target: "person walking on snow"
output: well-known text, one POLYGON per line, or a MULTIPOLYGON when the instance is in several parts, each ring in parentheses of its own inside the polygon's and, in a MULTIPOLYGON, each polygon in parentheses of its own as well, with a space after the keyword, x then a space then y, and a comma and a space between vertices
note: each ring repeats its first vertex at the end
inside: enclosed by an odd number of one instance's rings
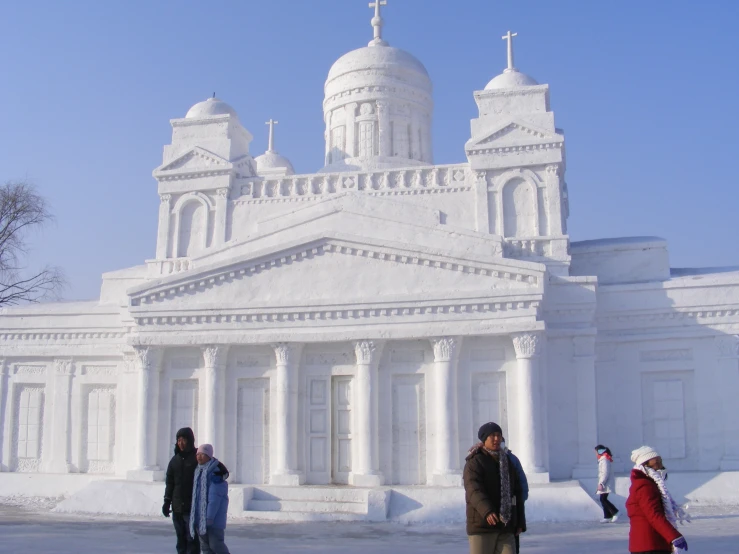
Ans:
POLYGON ((227 514, 229 501, 227 480, 229 473, 225 466, 213 456, 213 447, 209 444, 199 445, 196 456, 198 463, 194 476, 193 485, 192 503, 190 517, 190 531, 192 535, 198 535, 203 554, 229 554, 229 550, 224 541, 227 514))
POLYGON ((177 538, 176 549, 178 554, 200 554, 200 549, 198 537, 189 533, 189 526, 190 510, 192 501, 193 479, 197 465, 194 435, 191 428, 187 427, 177 431, 173 457, 171 459, 166 470, 164 502, 161 513, 166 517, 171 515, 177 538))
POLYGON ((615 478, 612 469, 613 458, 610 449, 600 444, 595 447, 598 464, 598 483, 596 495, 600 497, 600 502, 602 506, 604 515, 600 523, 616 523, 618 519, 618 515, 619 510, 608 500, 608 495, 615 491, 615 478))
POLYGON ((515 554, 515 535, 526 531, 526 523, 522 489, 516 470, 505 451, 501 449, 502 429, 498 424, 490 422, 481 426, 478 432, 479 442, 470 449, 463 472, 466 506, 466 526, 470 547, 470 554, 515 554))
MULTIPOLYGON (((502 437, 501 445, 501 449, 506 452, 510 462, 515 469, 520 483, 524 505, 528 499, 529 493, 529 488, 527 478, 520 461, 507 446, 504 437, 502 437)), ((515 534, 515 548, 516 554, 519 554, 520 550, 520 534, 515 534)))
POLYGON ((632 452, 631 459, 635 466, 631 472, 631 485, 626 505, 628 515, 630 519, 629 550, 632 554, 670 554, 689 550, 686 539, 677 531, 676 526, 690 520, 689 516, 674 500, 665 485, 666 473, 659 452, 648 446, 642 446, 632 452))

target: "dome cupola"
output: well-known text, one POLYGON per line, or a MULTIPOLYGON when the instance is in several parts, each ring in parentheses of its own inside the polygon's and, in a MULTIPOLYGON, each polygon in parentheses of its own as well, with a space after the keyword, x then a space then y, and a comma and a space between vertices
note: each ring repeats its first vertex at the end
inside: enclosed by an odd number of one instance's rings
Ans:
POLYGON ((517 36, 517 33, 512 33, 509 31, 502 38, 507 41, 508 59, 508 64, 506 69, 500 74, 495 77, 486 85, 484 90, 493 90, 512 89, 529 86, 535 86, 539 84, 536 80, 515 68, 513 61, 513 37, 517 36))
POLYGON ((325 85, 324 112, 326 151, 324 171, 365 170, 432 164, 431 128, 433 105, 431 80, 423 64, 408 52, 390 46, 382 37, 383 20, 380 7, 386 4, 386 0, 377 0, 369 5, 374 8, 374 16, 371 21, 375 35, 367 46, 347 53, 334 63, 330 70, 325 85))
POLYGON ((192 106, 188 111, 185 117, 187 119, 202 119, 227 114, 232 116, 238 118, 236 111, 228 104, 216 98, 214 93, 213 97, 207 99, 192 106))
POLYGON ((271 119, 265 124, 269 126, 268 148, 265 153, 255 158, 256 168, 257 175, 268 177, 281 177, 294 175, 294 170, 292 164, 288 159, 277 152, 274 147, 274 126, 279 122, 271 119))

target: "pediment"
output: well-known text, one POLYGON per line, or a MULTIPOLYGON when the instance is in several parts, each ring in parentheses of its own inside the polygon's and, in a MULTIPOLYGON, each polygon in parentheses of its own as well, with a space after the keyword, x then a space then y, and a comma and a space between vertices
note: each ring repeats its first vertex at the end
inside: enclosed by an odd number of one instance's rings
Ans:
POLYGON ((223 264, 193 270, 133 288, 129 292, 131 313, 183 312, 192 314, 194 310, 218 310, 311 307, 338 307, 350 305, 377 306, 413 301, 420 306, 447 301, 456 298, 484 298, 491 302, 510 302, 511 297, 541 298, 545 269, 534 269, 539 265, 511 260, 473 260, 408 248, 372 244, 358 240, 325 237, 282 248, 274 248, 223 264))
POLYGON ((465 147, 468 149, 478 147, 496 148, 510 145, 531 144, 540 144, 554 141, 558 142, 564 139, 562 136, 556 133, 535 127, 535 126, 513 120, 488 131, 477 138, 470 139, 465 147))
POLYGON ((172 172, 183 173, 219 170, 229 170, 233 168, 233 164, 227 160, 219 156, 200 147, 194 147, 174 160, 157 168, 154 172, 155 176, 172 172))

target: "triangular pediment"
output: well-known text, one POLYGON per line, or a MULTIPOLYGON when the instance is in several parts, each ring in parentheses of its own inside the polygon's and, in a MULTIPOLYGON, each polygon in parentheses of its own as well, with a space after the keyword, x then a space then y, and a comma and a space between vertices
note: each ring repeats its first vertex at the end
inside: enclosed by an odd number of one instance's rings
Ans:
POLYGON ((494 148, 503 147, 511 145, 533 144, 542 144, 554 142, 559 142, 564 140, 562 136, 558 134, 529 124, 511 120, 485 132, 467 142, 466 149, 473 149, 478 147, 487 148, 494 148))
POLYGON ((182 173, 229 170, 233 168, 233 164, 227 160, 219 156, 200 147, 195 147, 173 160, 159 167, 154 171, 154 175, 165 174, 172 172, 178 173, 182 173))
POLYGON ((542 266, 515 260, 471 260, 405 245, 375 244, 367 240, 337 236, 323 236, 254 253, 237 260, 192 270, 134 288, 128 291, 132 313, 192 312, 199 310, 245 309, 249 310, 309 307, 324 309, 328 307, 393 305, 399 302, 415 302, 420 306, 443 303, 456 298, 476 298, 492 302, 529 302, 541 296, 545 271, 542 266))

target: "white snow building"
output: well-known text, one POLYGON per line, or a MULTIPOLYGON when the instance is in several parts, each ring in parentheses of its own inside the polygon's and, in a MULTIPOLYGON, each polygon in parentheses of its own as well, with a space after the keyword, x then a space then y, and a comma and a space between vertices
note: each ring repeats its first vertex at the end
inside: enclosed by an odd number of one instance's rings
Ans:
POLYGON ((472 120, 465 160, 451 166, 432 163, 432 82, 420 60, 384 41, 378 1, 372 42, 341 57, 330 69, 324 89, 325 157, 317 174, 295 174, 290 161, 275 151, 271 128, 268 152, 254 159, 250 152, 251 135, 230 105, 213 97, 194 105, 183 118, 172 119, 172 138, 155 173, 161 200, 155 257, 138 266, 104 274, 99 301, 34 305, 2 310, 0 317, 0 466, 3 472, 89 475, 78 479, 161 480, 179 427, 192 426, 198 443, 210 442, 231 471, 233 484, 300 487, 333 484, 369 488, 420 485, 435 489, 460 486, 464 456, 482 422, 498 421, 533 482, 587 478, 595 475, 594 444, 605 443, 617 454, 617 468, 628 469, 630 451, 644 442, 658 448, 670 468, 690 472, 739 470, 739 271, 670 269, 666 241, 655 236, 571 242, 567 233, 568 208, 564 134, 555 124, 548 88, 513 67, 512 34, 508 33, 508 68, 474 93, 480 116, 472 120))

